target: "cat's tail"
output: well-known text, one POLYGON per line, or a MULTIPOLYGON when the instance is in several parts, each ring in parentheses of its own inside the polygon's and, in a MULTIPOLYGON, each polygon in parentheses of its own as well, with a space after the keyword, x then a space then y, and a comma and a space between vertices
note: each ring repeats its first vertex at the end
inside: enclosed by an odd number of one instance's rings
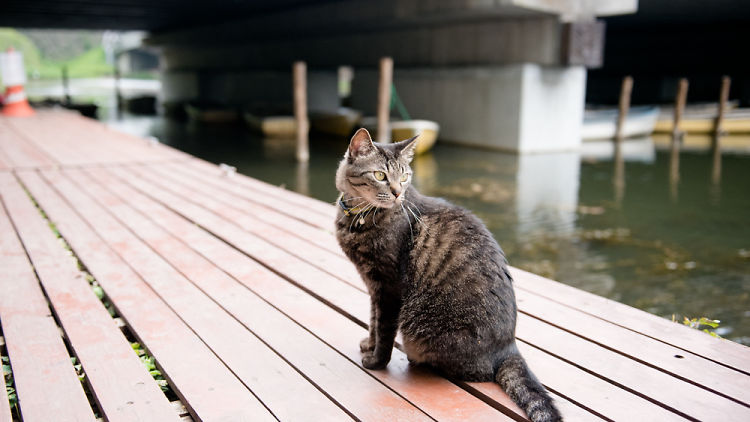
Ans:
POLYGON ((531 421, 536 422, 553 422, 562 421, 562 417, 553 403, 552 399, 541 384, 530 371, 526 363, 520 354, 514 354, 506 359, 499 368, 495 378, 502 388, 518 406, 524 410, 531 421))

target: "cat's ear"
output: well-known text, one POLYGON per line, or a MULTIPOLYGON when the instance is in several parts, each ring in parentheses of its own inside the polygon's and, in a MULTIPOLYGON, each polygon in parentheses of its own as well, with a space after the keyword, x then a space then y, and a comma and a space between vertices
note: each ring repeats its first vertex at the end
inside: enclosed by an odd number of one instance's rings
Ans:
POLYGON ((413 158, 415 153, 415 149, 418 142, 418 135, 409 139, 399 142, 394 145, 399 154, 399 156, 405 158, 409 163, 413 158))
POLYGON ((359 157, 368 155, 376 151, 376 149, 369 133, 365 128, 360 128, 354 135, 351 140, 348 150, 349 159, 354 159, 359 157))

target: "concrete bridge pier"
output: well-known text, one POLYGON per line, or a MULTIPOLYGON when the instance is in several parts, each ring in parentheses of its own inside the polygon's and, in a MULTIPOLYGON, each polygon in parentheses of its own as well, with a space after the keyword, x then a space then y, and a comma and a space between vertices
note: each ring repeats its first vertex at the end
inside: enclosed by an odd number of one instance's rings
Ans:
POLYGON ((395 61, 394 83, 412 118, 435 120, 441 125, 441 140, 524 154, 575 150, 579 147, 586 88, 586 69, 601 66, 604 46, 604 25, 595 17, 636 12, 637 0, 454 0, 439 2, 412 0, 355 0, 307 5, 234 22, 155 35, 150 43, 163 49, 167 71, 164 76, 166 99, 189 92, 200 97, 215 96, 229 103, 246 104, 250 102, 287 103, 291 101, 291 62, 304 60, 309 70, 308 95, 311 111, 337 108, 336 69, 345 64, 355 69, 352 93, 352 106, 374 116, 377 102, 377 65, 380 58, 388 55, 395 61))

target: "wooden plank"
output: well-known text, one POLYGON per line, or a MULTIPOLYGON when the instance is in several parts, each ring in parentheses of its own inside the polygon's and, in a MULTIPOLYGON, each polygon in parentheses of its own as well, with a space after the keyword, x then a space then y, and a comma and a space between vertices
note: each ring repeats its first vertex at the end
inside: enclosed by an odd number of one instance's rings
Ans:
MULTIPOLYGON (((315 247, 314 244, 301 237, 266 223, 258 219, 247 210, 242 210, 229 205, 234 199, 230 197, 223 197, 224 203, 214 199, 217 196, 221 197, 221 193, 196 181, 178 182, 168 170, 153 166, 138 167, 138 172, 152 180, 155 185, 211 211, 276 246, 284 249, 295 256, 366 292, 366 287, 355 267, 350 262, 341 251, 335 253, 315 247), (196 193, 203 193, 199 197, 196 193)), ((237 205, 241 207, 243 203, 238 200, 237 205)), ((334 239, 328 234, 329 241, 334 239)), ((321 236, 326 234, 320 231, 321 236)))
POLYGON ((58 241, 22 188, 10 174, 0 174, 0 191, 8 213, 15 226, 57 316, 76 355, 81 363, 98 402, 108 421, 135 421, 147 419, 178 420, 170 408, 167 399, 156 384, 95 294, 58 241))
MULTIPOLYGON (((217 236, 234 245, 267 267, 289 279, 295 279, 299 286, 308 291, 315 291, 322 288, 329 297, 346 297, 349 290, 360 290, 346 283, 331 283, 325 280, 340 280, 321 270, 299 259, 282 249, 277 247, 254 235, 246 232, 236 225, 223 219, 215 214, 166 191, 156 187, 148 181, 140 178, 137 170, 122 167, 115 167, 108 169, 114 174, 148 196, 166 204, 170 209, 178 210, 178 213, 193 221, 201 221, 201 225, 217 236), (302 273, 305 277, 296 277, 302 273)), ((336 307, 343 313, 349 315, 355 315, 359 313, 368 313, 369 299, 362 304, 348 302, 336 307)))
POLYGON ((511 268, 517 290, 523 289, 545 297, 549 299, 660 341, 704 357, 750 375, 750 354, 747 347, 729 341, 712 338, 701 332, 634 308, 536 275, 517 268, 511 268))
MULTIPOLYGON (((250 201, 266 207, 272 208, 277 212, 312 225, 316 227, 334 233, 335 214, 330 212, 323 214, 315 211, 311 211, 309 205, 291 201, 285 196, 278 197, 270 195, 266 191, 234 183, 234 179, 239 178, 238 174, 230 178, 224 177, 207 177, 207 174, 188 165, 178 165, 173 169, 181 176, 191 176, 214 183, 218 188, 250 201)), ((266 190, 279 191, 285 191, 278 188, 266 190)))
POLYGON ((67 184, 56 171, 45 172, 45 180, 37 172, 27 172, 18 172, 24 184, 48 215, 100 284, 139 340, 156 359, 159 367, 195 420, 199 421, 220 420, 243 420, 271 421, 275 420, 262 405, 190 329, 161 300, 94 232, 87 224, 52 188, 48 183, 55 187, 67 184))
MULTIPOLYGON (((180 241, 171 237, 93 180, 87 179, 80 170, 64 171, 89 196, 75 195, 61 187, 62 194, 70 199, 80 213, 102 237, 155 291, 253 392, 278 418, 285 420, 311 420, 311 414, 320 421, 350 420, 352 419, 265 344, 274 347, 274 342, 264 337, 262 342, 238 321, 242 322, 251 329, 260 323, 281 338, 288 339, 292 346, 303 351, 313 369, 320 371, 323 365, 325 372, 340 370, 338 374, 343 380, 321 388, 331 395, 337 388, 362 389, 366 386, 356 382, 358 376, 340 368, 343 359, 296 325, 274 323, 274 310, 268 309, 263 313, 263 305, 218 290, 228 277, 216 267, 204 261, 180 241), (216 297, 232 300, 235 315, 240 312, 244 318, 236 319, 211 299, 216 297)), ((285 352, 284 358, 296 364, 285 352)), ((316 379, 306 372, 306 376, 316 379)))
MULTIPOLYGON (((270 199, 282 199, 288 203, 300 206, 313 212, 318 213, 327 218, 335 218, 336 214, 335 206, 270 184, 238 173, 230 181, 257 192, 265 194, 270 199)), ((216 177, 220 177, 221 173, 218 166, 200 159, 195 158, 188 162, 189 165, 202 171, 208 176, 216 177)))
POLYGON ((10 159, 5 154, 2 149, 3 144, 7 141, 5 138, 0 135, 0 170, 7 170, 11 168, 12 167, 10 159))
MULTIPOLYGON (((179 265, 183 267, 208 260, 218 266, 252 290, 259 289, 263 292, 262 297, 355 363, 360 366, 359 340, 368 333, 365 329, 276 275, 248 257, 162 205, 109 176, 109 172, 98 170, 88 170, 92 177, 122 199, 127 199, 130 204, 161 227, 205 258, 183 254, 172 259, 189 261, 179 265)), ((386 372, 376 371, 370 372, 395 391, 438 420, 503 420, 502 416, 483 402, 477 400, 452 384, 424 368, 410 367, 401 351, 394 351, 397 357, 386 372)), ((266 306, 255 298, 235 281, 219 277, 220 281, 212 281, 212 290, 220 285, 228 291, 224 295, 239 301, 236 306, 256 310, 266 306)), ((238 315, 243 309, 239 309, 233 314, 238 315)), ((289 337, 288 331, 282 331, 289 337)))
MULTIPOLYGON (((560 377, 561 384, 556 391, 567 398, 569 394, 578 393, 581 400, 589 400, 585 405, 602 414, 611 413, 613 408, 610 399, 615 398, 620 403, 625 403, 621 411, 640 409, 649 409, 650 414, 673 417, 667 411, 637 396, 613 386, 583 371, 573 371, 577 391, 569 392, 571 379, 567 379, 565 384, 560 377)), ((242 251, 252 256, 257 256, 243 245, 250 241, 241 237, 250 235, 229 230, 221 226, 230 223, 218 221, 206 214, 190 210, 194 205, 161 191, 150 192, 149 196, 190 219, 197 224, 214 233, 219 230, 227 233, 221 237, 242 251)), ((336 278, 327 280, 322 280, 309 287, 318 297, 338 308, 345 307, 353 303, 358 304, 351 316, 355 318, 363 325, 369 318, 367 311, 369 301, 366 294, 360 291, 341 291, 334 295, 327 293, 336 288, 331 285, 342 282, 336 278)), ((147 191, 152 188, 149 184, 132 178, 135 173, 123 173, 123 169, 109 169, 110 172, 122 174, 133 186, 139 187, 140 191, 147 191)), ((303 283, 304 276, 292 273, 290 277, 293 282, 303 283)), ((530 364, 543 381, 548 374, 538 372, 532 360, 530 364)), ((568 366, 564 361, 557 361, 556 366, 568 366)), ((545 367, 551 372, 554 365, 545 367)))
MULTIPOLYGON (((16 234, 3 205, 0 203, 0 266, 3 270, 0 275, 0 318, 14 375, 15 385, 25 421, 94 421, 94 414, 71 362, 68 353, 24 249, 16 234)), ((10 410, 7 398, 3 397, 0 401, 0 420, 10 421, 10 410)))
POLYGON ((12 167, 28 167, 51 166, 56 163, 40 150, 26 140, 12 129, 8 118, 0 117, 0 148, 8 159, 12 167))
POLYGON ((103 147, 112 152, 114 157, 104 160, 98 160, 98 162, 118 163, 145 161, 159 161, 175 159, 184 159, 190 156, 165 145, 149 143, 146 139, 136 137, 113 130, 101 122, 81 116, 75 116, 56 114, 55 117, 59 125, 64 127, 79 138, 91 144, 103 147))
MULTIPOLYGON (((129 208, 124 202, 125 198, 114 197, 102 188, 96 194, 118 217, 183 274, 231 313, 313 382, 357 418, 371 420, 382 420, 394 417, 407 420, 422 419, 421 413, 415 413, 413 406, 397 397, 390 397, 392 393, 321 341, 243 287, 222 271, 182 243, 149 221, 145 221, 145 216, 129 208), (382 403, 384 407, 378 408, 364 403, 371 399, 382 403)), ((300 407, 298 420, 309 420, 313 415, 320 420, 330 420, 323 412, 324 408, 312 402, 306 408, 305 397, 286 388, 282 388, 273 394, 285 400, 293 399, 292 405, 300 407)), ((101 172, 88 172, 97 174, 89 181, 100 180, 101 172)), ((283 280, 278 279, 280 283, 288 284, 283 280)))
POLYGON ((86 155, 88 151, 80 149, 80 146, 74 143, 69 139, 70 133, 63 131, 55 131, 54 127, 48 120, 49 112, 39 111, 36 116, 20 119, 6 120, 11 127, 21 136, 27 140, 37 149, 53 159, 57 165, 73 164, 80 163, 80 157, 86 155))
POLYGON ((518 317, 517 334, 519 338, 592 373, 628 390, 680 413, 699 420, 725 420, 731 416, 743 420, 750 420, 750 408, 705 390, 697 386, 594 344, 584 339, 523 314, 518 317), (702 397, 698 402, 694 397, 702 397))
POLYGON ((308 215, 306 211, 294 205, 284 204, 282 208, 276 208, 265 203, 263 195, 251 194, 247 190, 226 181, 226 178, 222 179, 206 177, 182 163, 172 163, 164 166, 173 181, 185 183, 211 189, 211 197, 224 204, 242 211, 275 227, 296 235, 318 246, 343 257, 345 256, 332 233, 334 233, 334 219, 326 218, 330 229, 322 229, 319 225, 312 226, 299 220, 296 215, 308 215))
MULTIPOLYGON (((677 348, 564 306, 519 288, 517 295, 519 310, 612 350, 665 372, 746 404, 750 403, 750 376, 746 375, 677 348)), ((704 408, 711 407, 705 402, 712 397, 715 403, 724 403, 719 398, 706 394, 702 404, 704 408)))
MULTIPOLYGON (((715 369, 721 372, 723 368, 715 366, 711 366, 710 368, 700 368, 700 361, 698 361, 699 370, 690 370, 690 366, 686 366, 693 374, 694 376, 697 375, 702 378, 708 383, 713 384, 721 383, 721 381, 716 381, 716 379, 712 377, 706 377, 701 375, 710 373, 708 372, 701 373, 700 370, 715 369)), ((663 365, 670 365, 674 361, 678 361, 674 358, 675 354, 673 353, 665 355, 662 350, 662 359, 655 361, 655 364, 661 363, 663 365)), ((665 376, 660 378, 663 386, 666 381, 667 384, 672 383, 674 388, 678 388, 682 383, 675 379, 669 377, 665 376)), ((589 322, 589 320, 593 323, 597 322, 595 318, 590 318, 588 319, 584 318, 580 321, 577 321, 573 324, 572 321, 567 321, 576 326, 586 326, 586 322, 589 322)), ((716 404, 720 407, 724 405, 725 401, 719 397, 715 397, 709 396, 711 401, 716 404)), ((733 389, 739 387, 743 387, 746 380, 739 379, 738 381, 741 385, 728 385, 726 389, 728 393, 733 389)), ((640 368, 640 366, 635 366, 634 364, 635 371, 645 371, 646 375, 652 373, 646 368, 640 368)), ((635 343, 631 343, 630 346, 637 349, 641 346, 643 342, 641 344, 635 343)), ((224 216, 227 218, 236 221, 238 217, 236 216, 224 216)), ((666 402, 675 398, 672 394, 666 398, 666 402)), ((651 352, 652 358, 654 355, 654 351, 647 348, 647 352, 651 352)), ((732 407, 735 403, 729 403, 731 404, 726 404, 727 406, 732 407)), ((614 339, 617 338, 616 334, 611 336, 609 336, 614 339)), ((168 176, 165 174, 160 174, 163 176, 168 176)), ((732 374, 724 374, 726 378, 726 376, 732 374)), ((655 392, 658 393, 662 391, 660 390, 655 392)), ((204 203, 204 201, 202 200, 199 202, 204 203)), ((338 269, 336 266, 332 268, 338 269)), ((594 346, 594 350, 598 347, 594 346)), ((638 335, 635 335, 637 340, 638 335)), ((677 399, 682 398, 678 396, 677 399)), ((566 320, 563 317, 562 320, 566 320)), ((650 344, 647 341, 646 344, 650 344)), ((628 339, 631 341, 633 339, 628 339)), ((657 373, 657 378, 659 378, 657 373)), ((569 315, 565 315, 569 317, 569 315)), ((633 387, 631 384, 631 388, 633 387)))

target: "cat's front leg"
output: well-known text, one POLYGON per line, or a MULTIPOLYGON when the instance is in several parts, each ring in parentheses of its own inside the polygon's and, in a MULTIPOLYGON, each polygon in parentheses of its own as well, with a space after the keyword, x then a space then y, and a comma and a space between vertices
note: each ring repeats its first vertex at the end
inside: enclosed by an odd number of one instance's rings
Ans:
POLYGON ((371 292, 371 315, 374 321, 371 321, 370 336, 367 343, 363 340, 360 344, 361 349, 364 342, 366 346, 370 347, 370 342, 374 341, 374 346, 371 350, 363 351, 363 356, 362 363, 365 368, 370 369, 381 369, 385 368, 390 360, 398 327, 398 320, 400 309, 400 299, 397 293, 384 290, 375 292, 371 292))
POLYGON ((371 302, 370 305, 370 316, 369 331, 368 336, 361 340, 359 345, 361 352, 370 352, 374 350, 376 342, 376 339, 378 306, 374 299, 378 295, 371 292, 370 295, 371 302))

